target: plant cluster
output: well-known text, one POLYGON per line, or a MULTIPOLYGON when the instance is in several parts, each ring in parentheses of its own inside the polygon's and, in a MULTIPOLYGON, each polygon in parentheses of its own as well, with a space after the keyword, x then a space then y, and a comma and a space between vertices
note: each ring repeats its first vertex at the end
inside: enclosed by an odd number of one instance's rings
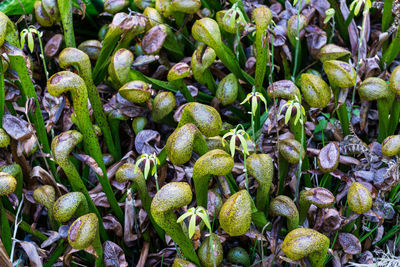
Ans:
POLYGON ((192 266, 306 266, 377 264, 374 256, 396 265, 400 261, 399 238, 400 224, 400 131, 400 1, 278 0, 89 0, 85 1, 65 0, 6 0, 0 4, 0 238, 1 266, 192 266))

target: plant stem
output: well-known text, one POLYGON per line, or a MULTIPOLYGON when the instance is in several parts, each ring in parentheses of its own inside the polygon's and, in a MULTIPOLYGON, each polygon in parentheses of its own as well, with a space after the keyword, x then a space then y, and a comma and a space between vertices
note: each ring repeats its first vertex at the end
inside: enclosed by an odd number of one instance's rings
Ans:
POLYGON ((103 225, 101 215, 97 208, 94 204, 90 196, 88 191, 81 178, 73 163, 67 158, 67 159, 60 161, 60 160, 57 162, 64 171, 68 179, 70 184, 73 191, 81 192, 84 194, 88 204, 90 211, 96 214, 99 220, 99 230, 103 240, 108 240, 108 237, 103 225))
POLYGON ((3 201, 6 199, 3 197, 1 197, 0 202, 1 229, 1 239, 3 243, 5 248, 8 255, 10 255, 12 246, 11 230, 10 227, 6 214, 6 210, 3 205, 3 201))
POLYGON ((382 59, 382 63, 383 67, 387 68, 390 65, 400 52, 400 34, 399 27, 397 30, 396 36, 395 37, 390 44, 388 48, 383 54, 382 59))
MULTIPOLYGON (((24 221, 21 221, 18 226, 20 228, 27 233, 37 238, 42 242, 48 239, 46 235, 45 235, 41 232, 35 229, 32 229, 31 225, 30 225, 24 221)), ((10 212, 11 211, 5 210, 6 215, 8 220, 13 223, 15 222, 15 215, 10 212)))
POLYGON ((381 143, 388 135, 389 119, 389 110, 391 106, 391 103, 388 103, 388 101, 381 99, 377 100, 378 112, 379 123, 378 130, 378 136, 377 141, 381 143))
POLYGON ((52 267, 53 265, 64 252, 65 248, 64 244, 64 240, 60 240, 60 241, 57 246, 57 247, 53 253, 51 255, 48 260, 43 266, 46 267, 52 267))
MULTIPOLYGON (((114 153, 116 158, 115 159, 115 160, 119 160, 121 157, 122 153, 121 148, 120 137, 119 132, 120 120, 116 119, 109 118, 109 123, 111 134, 114 140, 113 144, 115 149, 114 153)), ((113 156, 114 158, 114 155, 113 156)))
POLYGON ((58 7, 60 12, 61 21, 62 21, 64 33, 65 43, 67 47, 76 47, 74 31, 73 24, 72 3, 74 1, 70 0, 57 0, 58 7))
MULTIPOLYGON (((362 44, 364 40, 363 35, 364 37, 364 31, 367 18, 367 15, 369 14, 364 14, 363 12, 363 19, 361 28, 360 33, 358 47, 357 62, 355 71, 357 76, 356 79, 357 80, 359 68, 360 66, 361 48, 362 44)), ((354 103, 355 98, 356 86, 354 86, 352 96, 352 98, 350 110, 350 119, 352 118, 352 114, 354 103)), ((336 12, 335 13, 336 15, 336 12)))
POLYGON ((300 43, 300 18, 301 10, 302 0, 299 0, 297 4, 298 4, 297 20, 296 37, 296 45, 295 50, 294 65, 292 75, 292 80, 294 83, 299 63, 300 48, 301 50, 300 43))
MULTIPOLYGON (((42 148, 44 153, 50 153, 50 147, 44 122, 41 111, 40 106, 36 92, 27 70, 25 59, 21 56, 9 56, 10 60, 10 67, 16 71, 21 82, 22 92, 25 97, 33 98, 37 107, 33 114, 29 111, 31 114, 37 135, 42 148)), ((47 160, 44 156, 45 163, 49 165, 52 173, 56 181, 60 183, 59 177, 56 170, 55 163, 52 161, 47 162, 47 160)))
MULTIPOLYGON (((303 154, 302 156, 303 151, 301 148, 299 151, 299 160, 297 172, 296 176, 297 178, 297 183, 295 195, 295 201, 299 199, 299 194, 301 177, 302 173, 302 161, 303 154)), ((304 149, 305 144, 304 141, 304 127, 301 123, 301 145, 304 149)), ((297 112, 300 112, 301 120, 302 121, 304 122, 304 118, 303 113, 299 111, 297 112)), ((295 229, 294 227, 293 229, 295 229)))
POLYGON ((5 91, 4 76, 3 67, 2 58, 0 55, 0 127, 2 127, 2 121, 5 110, 5 91))
POLYGON ((97 257, 95 261, 96 265, 96 267, 100 267, 104 266, 103 257, 103 249, 102 244, 100 240, 99 231, 97 231, 95 241, 94 239, 93 246, 96 252, 98 257, 97 257))
POLYGON ((279 162, 279 182, 278 195, 283 195, 284 193, 285 180, 288 172, 288 166, 289 168, 288 161, 283 158, 279 152, 278 160, 279 162))
POLYGON ((400 114, 400 104, 396 96, 395 98, 392 107, 390 115, 389 123, 388 136, 392 135, 394 134, 399 122, 400 114))
MULTIPOLYGON (((350 134, 348 112, 346 107, 346 103, 344 103, 340 105, 340 106, 337 110, 337 115, 340 121, 342 130, 343 131, 343 135, 346 136, 350 134)), ((331 85, 332 89, 334 93, 335 102, 335 106, 339 105, 338 104, 339 93, 340 89, 331 85)))
POLYGON ((174 86, 179 89, 179 90, 188 102, 194 102, 194 99, 186 85, 182 79, 180 79, 178 80, 170 81, 170 83, 174 86))

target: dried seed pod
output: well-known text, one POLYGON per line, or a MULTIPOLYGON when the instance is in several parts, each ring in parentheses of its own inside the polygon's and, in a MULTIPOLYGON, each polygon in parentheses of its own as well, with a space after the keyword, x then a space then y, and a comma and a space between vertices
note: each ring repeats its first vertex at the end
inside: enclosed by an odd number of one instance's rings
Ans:
POLYGON ((304 73, 300 76, 300 80, 299 80, 301 91, 306 102, 312 107, 318 108, 322 108, 326 107, 330 100, 331 96, 331 91, 327 83, 323 79, 318 76, 312 74, 304 73))
POLYGON ((225 106, 228 105, 233 104, 237 98, 238 95, 239 85, 238 81, 236 77, 233 73, 230 73, 222 79, 218 85, 218 88, 216 92, 216 96, 218 100, 221 104, 225 106))
POLYGON ((149 84, 146 83, 142 81, 137 80, 135 81, 131 81, 127 83, 119 89, 119 92, 121 96, 131 102, 136 104, 140 104, 145 102, 150 98, 151 94, 150 88, 149 84))
POLYGON ((289 259, 295 260, 299 260, 305 257, 309 259, 312 267, 320 267, 324 266, 324 262, 328 251, 330 242, 328 238, 324 235, 312 229, 303 228, 299 228, 294 230, 287 234, 282 244, 281 249, 289 259))
POLYGON ((223 205, 219 214, 219 221, 222 228, 227 233, 231 236, 240 236, 246 233, 249 229, 251 222, 251 198, 247 190, 241 190, 230 197, 223 205))
POLYGON ((278 146, 279 152, 289 163, 294 164, 298 163, 300 158, 300 152, 301 150, 301 155, 303 160, 305 155, 304 149, 301 145, 301 143, 294 139, 283 139, 278 142, 278 146))
POLYGON ((317 162, 320 170, 324 173, 328 173, 333 171, 336 170, 339 164, 340 154, 339 147, 337 143, 335 142, 331 142, 323 147, 320 151, 317 158, 317 162))
POLYGON ((371 209, 373 200, 370 192, 365 186, 360 183, 356 182, 353 182, 350 186, 347 195, 347 199, 349 207, 354 213, 362 214, 366 212, 371 209))
POLYGON ((318 207, 319 208, 327 208, 331 206, 335 201, 335 197, 334 196, 328 189, 320 187, 316 187, 318 188, 314 188, 307 190, 302 190, 300 194, 300 200, 299 198, 300 208, 300 213, 299 220, 300 224, 302 224, 306 218, 309 208, 312 204, 318 207))
POLYGON ((400 135, 394 135, 387 137, 382 143, 381 150, 383 155, 390 157, 392 157, 399 154, 400 152, 400 135))
POLYGON ((283 195, 279 195, 271 201, 270 205, 270 209, 269 209, 271 216, 282 216, 286 218, 287 220, 287 227, 289 231, 290 231, 298 227, 299 223, 299 213, 295 204, 289 197, 283 195))
POLYGON ((219 238, 216 234, 212 233, 211 235, 204 239, 201 245, 198 250, 198 256, 203 267, 210 267, 217 266, 222 262, 223 258, 223 248, 219 238), (210 240, 212 237, 212 245, 211 247, 210 240), (214 261, 215 259, 215 264, 214 266, 214 261), (213 258, 214 255, 214 259, 213 258))

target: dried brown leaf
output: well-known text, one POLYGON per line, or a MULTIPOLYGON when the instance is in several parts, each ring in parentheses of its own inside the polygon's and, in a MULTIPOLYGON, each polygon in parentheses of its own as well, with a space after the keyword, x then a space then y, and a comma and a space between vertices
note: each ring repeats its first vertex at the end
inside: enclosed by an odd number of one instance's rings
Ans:
POLYGON ((123 251, 118 245, 113 242, 109 241, 105 241, 103 245, 103 249, 104 253, 103 255, 104 265, 107 267, 112 267, 116 266, 123 267, 127 267, 128 265, 127 261, 126 261, 124 252, 123 251))
POLYGON ((108 215, 103 217, 103 224, 105 229, 109 231, 111 231, 110 230, 114 232, 116 236, 121 237, 123 233, 122 228, 122 226, 118 221, 113 215, 108 215))
POLYGON ((357 237, 356 238, 353 234, 347 233, 339 233, 338 238, 339 242, 343 249, 345 253, 353 255, 357 255, 357 254, 361 253, 361 244, 357 237))

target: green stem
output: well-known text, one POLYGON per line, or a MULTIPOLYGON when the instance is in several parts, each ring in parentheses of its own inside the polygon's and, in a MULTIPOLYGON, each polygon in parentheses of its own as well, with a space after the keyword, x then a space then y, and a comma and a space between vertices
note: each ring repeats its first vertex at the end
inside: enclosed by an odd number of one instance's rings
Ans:
POLYGON ((116 28, 110 28, 106 35, 98 58, 96 62, 96 64, 93 70, 93 80, 96 85, 100 83, 104 78, 106 71, 106 69, 109 63, 111 54, 112 54, 117 43, 121 36, 122 32, 120 29, 116 28))
POLYGON ((1 228, 1 239, 4 246, 8 255, 10 255, 12 244, 11 231, 9 223, 7 218, 6 211, 6 210, 3 205, 4 198, 3 196, 0 200, 0 204, 1 228))
MULTIPOLYGON (((298 122, 295 126, 294 124, 294 120, 289 120, 289 125, 291 133, 292 132, 295 137, 295 139, 301 143, 305 151, 307 151, 306 141, 304 133, 304 126, 299 123, 298 122)), ((307 155, 305 155, 303 160, 300 162, 299 160, 299 167, 301 167, 301 170, 306 170, 304 171, 309 170, 310 162, 309 164, 309 159, 307 155)), ((304 173, 304 181, 306 186, 308 187, 312 187, 310 174, 306 173, 305 175, 304 173)), ((304 118, 302 118, 303 120, 304 122, 304 118)), ((301 173, 301 171, 300 170, 300 175, 301 173)), ((302 157, 302 155, 299 156, 302 157)))
POLYGON ((2 125, 2 121, 3 117, 5 110, 4 112, 5 106, 5 91, 4 76, 3 67, 2 58, 0 55, 0 128, 2 125))
MULTIPOLYGON (((349 122, 348 113, 346 106, 346 103, 344 103, 340 105, 340 106, 337 110, 337 115, 340 121, 344 137, 350 134, 349 122)), ((332 86, 331 86, 334 93, 335 102, 335 106, 339 105, 338 104, 339 92, 340 89, 336 87, 332 86)))
POLYGON ((206 84, 209 91, 214 95, 217 90, 217 86, 215 81, 210 70, 211 69, 207 69, 203 72, 203 76, 202 78, 204 79, 205 83, 206 84))
POLYGON ((72 3, 74 1, 70 0, 57 0, 58 7, 60 11, 60 15, 63 26, 64 33, 65 43, 67 47, 76 47, 74 31, 73 24, 72 3))
POLYGON ((179 89, 179 90, 188 102, 194 102, 194 99, 186 85, 182 79, 180 79, 178 80, 170 81, 170 83, 174 86, 179 89))
POLYGON ((120 137, 119 132, 120 120, 116 119, 109 118, 109 123, 111 131, 111 133, 114 139, 114 143, 113 144, 115 149, 114 154, 116 154, 116 160, 119 160, 121 157, 122 153, 121 148, 120 137))
POLYGON ((383 54, 382 59, 382 65, 387 68, 390 65, 400 52, 400 32, 398 27, 397 32, 395 38, 393 39, 388 48, 383 54))
POLYGON ((338 25, 339 33, 346 43, 349 43, 349 35, 348 30, 345 24, 345 21, 338 2, 337 0, 328 0, 328 3, 329 1, 331 7, 334 8, 335 12, 334 18, 338 25))
MULTIPOLYGON (((18 221, 18 227, 20 228, 27 233, 37 238, 42 242, 48 239, 46 235, 45 235, 41 232, 35 229, 32 229, 31 225, 30 225, 24 221, 18 221)), ((15 223, 15 215, 13 214, 9 211, 5 209, 4 209, 8 220, 12 223, 15 223)))
POLYGON ((392 107, 392 108, 389 121, 389 125, 388 136, 393 135, 395 132, 399 123, 400 113, 400 104, 396 96, 395 98, 392 107))
POLYGON ((100 226, 99 230, 103 240, 108 240, 108 237, 103 225, 102 220, 102 216, 93 202, 86 187, 83 182, 80 176, 73 163, 67 158, 68 159, 62 160, 58 160, 58 162, 57 162, 64 171, 68 179, 71 186, 72 190, 77 192, 81 192, 84 194, 88 204, 90 211, 95 213, 97 216, 99 220, 99 226, 100 226))
POLYGON ((96 267, 100 267, 104 266, 103 255, 103 249, 102 244, 100 240, 99 232, 97 230, 95 241, 94 239, 93 246, 96 252, 98 257, 97 257, 95 261, 96 265, 96 267))
POLYGON ((44 263, 43 267, 52 267, 53 265, 58 259, 63 254, 66 247, 64 245, 64 240, 60 240, 60 241, 57 246, 57 248, 53 252, 46 263, 44 263))
POLYGON ((299 58, 301 46, 300 39, 300 18, 301 12, 302 0, 300 0, 298 3, 297 21, 296 36, 296 43, 295 50, 294 65, 292 75, 292 79, 294 83, 295 79, 298 70, 299 62, 299 58))
MULTIPOLYGON (((26 64, 25 59, 21 56, 9 56, 10 60, 10 67, 16 71, 21 82, 22 89, 23 93, 26 97, 33 98, 37 107, 32 115, 31 111, 30 111, 38 138, 41 146, 44 153, 50 153, 50 147, 45 126, 40 107, 41 106, 38 100, 37 94, 33 84, 28 73, 26 64)), ((45 163, 49 165, 52 173, 56 181, 60 184, 60 181, 55 165, 54 161, 49 161, 49 163, 45 157, 43 158, 45 163)))
POLYGON ((94 112, 95 119, 102 131, 108 150, 112 155, 115 161, 117 161, 121 158, 121 154, 115 146, 112 134, 106 116, 104 112, 104 108, 98 91, 95 85, 94 85, 90 69, 81 69, 81 74, 84 80, 87 87, 89 99, 94 112))
POLYGON ((288 161, 283 158, 279 152, 278 161, 279 159, 279 167, 280 171, 279 184, 278 195, 283 195, 284 191, 285 181, 288 171, 289 167, 288 161))
POLYGON ((378 101, 377 99, 378 113, 379 122, 378 131, 378 137, 377 141, 380 143, 388 136, 389 118, 389 110, 391 106, 390 102, 383 99, 379 99, 378 101))
POLYGON ((384 0, 384 5, 382 17, 382 32, 383 32, 387 31, 390 26, 392 19, 392 14, 393 0, 384 0))

